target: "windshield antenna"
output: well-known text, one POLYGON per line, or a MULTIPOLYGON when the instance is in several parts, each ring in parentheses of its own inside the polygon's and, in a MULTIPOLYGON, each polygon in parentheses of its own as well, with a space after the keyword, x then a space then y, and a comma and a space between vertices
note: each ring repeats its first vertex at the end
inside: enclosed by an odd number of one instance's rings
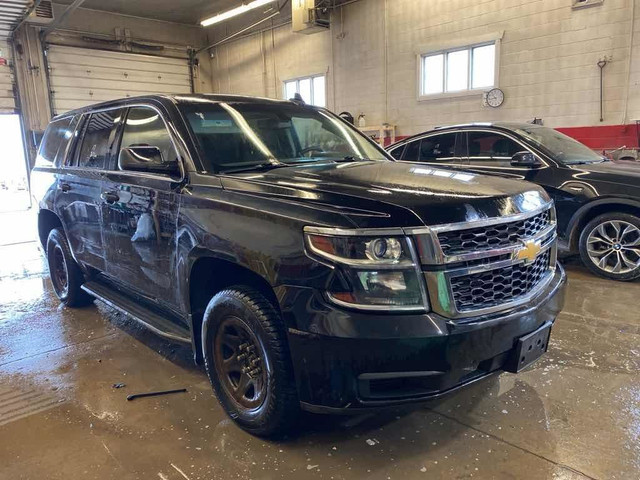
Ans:
POLYGON ((290 101, 298 105, 305 106, 306 104, 304 100, 300 94, 296 92, 293 98, 290 99, 290 101))

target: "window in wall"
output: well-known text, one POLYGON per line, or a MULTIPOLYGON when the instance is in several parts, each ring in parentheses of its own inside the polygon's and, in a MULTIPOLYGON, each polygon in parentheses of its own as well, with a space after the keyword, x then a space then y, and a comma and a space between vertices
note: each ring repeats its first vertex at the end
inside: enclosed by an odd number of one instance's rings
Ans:
POLYGON ((487 44, 475 45, 463 48, 459 48, 431 54, 422 55, 420 70, 421 87, 420 94, 424 96, 467 91, 495 86, 496 52, 496 42, 487 44))
POLYGON ((314 76, 295 79, 284 82, 284 95, 285 99, 292 99, 296 93, 299 93, 305 102, 312 105, 320 107, 326 107, 326 78, 323 74, 318 76, 314 76))

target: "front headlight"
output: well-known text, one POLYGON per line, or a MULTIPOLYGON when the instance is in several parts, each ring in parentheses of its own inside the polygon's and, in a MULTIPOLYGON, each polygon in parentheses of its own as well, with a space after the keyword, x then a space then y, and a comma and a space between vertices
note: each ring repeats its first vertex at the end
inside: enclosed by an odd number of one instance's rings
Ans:
POLYGON ((353 231, 307 227, 305 231, 305 239, 308 253, 312 256, 328 262, 336 268, 336 275, 325 293, 333 302, 346 307, 370 310, 423 310, 427 308, 426 292, 421 276, 421 271, 410 239, 403 236, 372 235, 369 233, 361 235, 353 231))

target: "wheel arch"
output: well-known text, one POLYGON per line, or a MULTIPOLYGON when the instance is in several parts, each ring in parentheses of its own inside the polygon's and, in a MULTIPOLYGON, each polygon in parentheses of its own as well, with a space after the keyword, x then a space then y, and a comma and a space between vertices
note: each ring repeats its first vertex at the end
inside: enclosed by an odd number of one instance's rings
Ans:
POLYGON ((272 304, 275 309, 280 313, 280 305, 272 285, 261 275, 248 267, 227 259, 220 258, 215 252, 201 251, 191 259, 188 280, 188 306, 190 314, 192 342, 196 363, 201 364, 203 360, 202 341, 203 318, 206 307, 213 296, 220 291, 234 285, 242 285, 250 287, 263 294, 272 304))
POLYGON ((58 215, 52 211, 47 209, 41 209, 38 213, 38 235, 41 245, 46 253, 47 245, 47 240, 50 232, 55 228, 61 227, 64 232, 64 227, 62 222, 58 215))
POLYGON ((595 200, 583 206, 575 212, 570 221, 567 229, 569 233, 569 248, 572 253, 578 252, 579 248, 579 240, 582 229, 586 224, 594 218, 604 213, 619 212, 633 214, 640 217, 640 201, 632 199, 622 198, 608 198, 595 200))

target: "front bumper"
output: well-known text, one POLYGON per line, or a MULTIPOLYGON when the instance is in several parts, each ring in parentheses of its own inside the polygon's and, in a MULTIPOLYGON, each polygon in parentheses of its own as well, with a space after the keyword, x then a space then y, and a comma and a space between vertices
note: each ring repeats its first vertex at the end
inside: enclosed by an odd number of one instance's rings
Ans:
POLYGON ((563 306, 566 277, 564 270, 559 265, 554 277, 547 287, 527 305, 505 312, 453 322, 433 313, 414 315, 377 315, 345 311, 328 304, 309 291, 289 291, 281 297, 284 317, 289 327, 289 342, 300 401, 303 408, 313 412, 342 413, 423 401, 446 393, 508 367, 517 340, 548 322, 553 323, 563 306))

